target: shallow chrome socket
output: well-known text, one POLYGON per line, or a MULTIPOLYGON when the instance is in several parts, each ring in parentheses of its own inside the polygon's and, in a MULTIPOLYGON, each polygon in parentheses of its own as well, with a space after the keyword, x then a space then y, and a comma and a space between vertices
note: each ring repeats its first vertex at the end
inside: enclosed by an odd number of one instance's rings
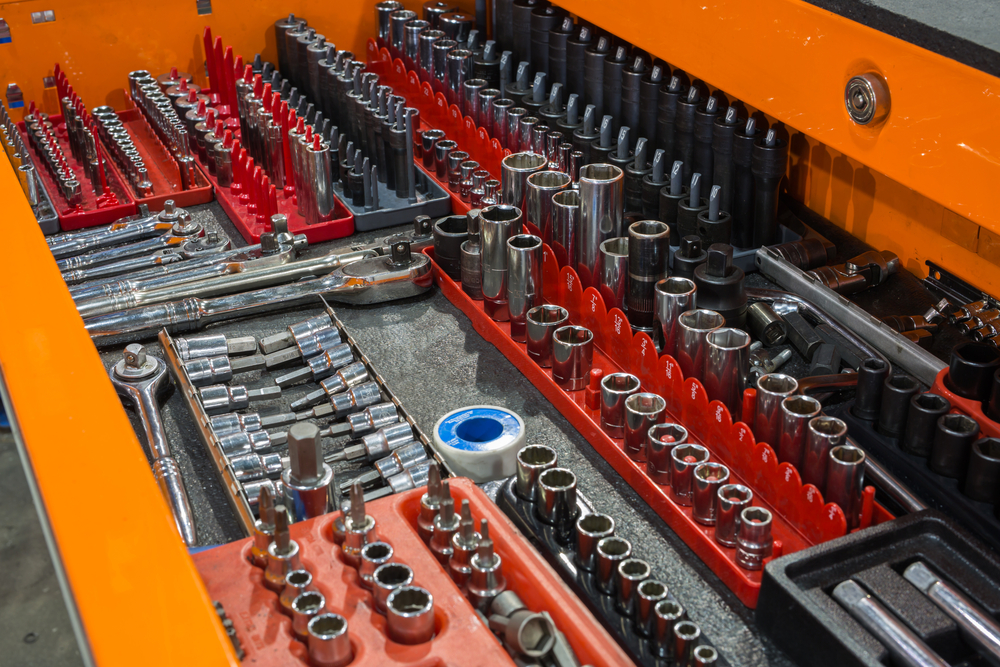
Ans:
POLYGON ((316 667, 345 667, 353 660, 354 656, 348 632, 348 622, 344 617, 333 613, 323 613, 315 616, 308 622, 307 629, 308 636, 307 640, 310 664, 316 667))
POLYGON ((674 640, 674 656, 675 664, 679 665, 688 666, 693 664, 694 653, 701 636, 701 631, 698 625, 688 620, 685 620, 675 624, 673 628, 674 640))
POLYGON ((628 540, 613 535, 600 540, 595 547, 596 575, 597 588, 606 595, 614 595, 616 586, 616 574, 618 565, 631 557, 632 546, 628 540))
POLYGON ((507 296, 508 282, 508 250, 507 241, 512 237, 520 234, 522 227, 522 217, 520 208, 505 205, 494 205, 483 208, 480 213, 481 229, 481 240, 482 290, 484 298, 484 311, 495 321, 508 321, 509 315, 507 296))
POLYGON ((425 589, 414 586, 401 586, 391 592, 386 601, 386 627, 389 638, 398 643, 412 645, 426 643, 434 637, 433 596, 425 589))
POLYGON ((655 424, 647 431, 646 452, 646 471, 648 476, 659 485, 666 486, 670 484, 671 458, 671 452, 675 446, 686 443, 688 436, 688 432, 686 428, 678 424, 671 423, 655 424))
POLYGON ((292 616, 291 606, 292 602, 301 594, 315 589, 313 585, 313 576, 306 570, 300 569, 290 572, 286 575, 285 586, 282 590, 279 596, 279 603, 281 607, 281 611, 287 615, 292 616))
POLYGON ((393 550, 392 546, 385 542, 373 542, 364 546, 361 550, 361 561, 358 572, 363 587, 371 589, 373 577, 375 570, 382 565, 391 561, 393 557, 393 550))
POLYGON ((780 463, 789 463, 801 471, 809 424, 822 410, 822 406, 818 400, 812 397, 803 395, 795 395, 784 398, 781 402, 780 410, 781 418, 781 428, 777 450, 778 459, 780 463))
POLYGON ((799 468, 802 484, 813 484, 819 490, 824 490, 829 458, 829 451, 834 447, 845 443, 847 435, 847 424, 838 418, 823 416, 818 416, 809 420, 806 431, 806 441, 802 459, 802 464, 799 468))
POLYGON ((670 479, 671 499, 678 504, 684 506, 690 506, 694 503, 692 498, 694 469, 699 465, 708 462, 710 456, 709 452, 704 446, 687 443, 673 447, 671 454, 671 472, 670 479))
POLYGON ((631 617, 635 613, 637 590, 640 584, 651 576, 651 568, 649 564, 641 559, 630 558, 618 563, 615 586, 616 592, 616 609, 622 615, 631 617))
POLYGON ((315 616, 323 612, 325 605, 325 598, 319 591, 304 591, 294 599, 291 604, 292 628, 294 635, 301 641, 305 642, 308 638, 308 623, 315 616))
POLYGON ((524 210, 526 205, 527 181, 529 176, 547 168, 547 161, 543 156, 528 152, 521 152, 506 156, 501 163, 501 200, 504 204, 524 210))
POLYGON ((654 630, 656 619, 654 610, 656 605, 668 596, 668 588, 666 584, 658 580, 647 578, 636 586, 634 627, 640 634, 647 637, 651 636, 654 630))
POLYGON ((567 309, 555 305, 543 304, 531 308, 526 315, 526 347, 528 356, 542 368, 550 368, 552 364, 552 338, 554 331, 567 323, 569 316, 567 309))
POLYGON ((577 493, 577 478, 573 472, 565 468, 551 468, 538 474, 536 512, 539 519, 546 523, 555 526, 557 537, 567 539, 572 531, 573 519, 577 513, 576 501, 577 493))
POLYGON ((414 575, 412 569, 406 564, 390 562, 379 566, 374 572, 372 577, 373 599, 376 611, 385 614, 387 599, 392 592, 399 588, 408 586, 412 583, 414 575))
POLYGON ((625 405, 628 398, 640 391, 640 381, 635 375, 624 373, 612 373, 603 377, 601 381, 601 427, 611 436, 617 438, 624 438, 625 428, 625 405))
POLYGON ((624 452, 632 458, 638 460, 645 449, 650 428, 662 418, 666 405, 665 399, 654 393, 643 392, 630 395, 625 402, 624 452))
POLYGON ((770 511, 761 507, 746 507, 741 512, 739 529, 737 533, 737 540, 736 563, 745 569, 752 570, 760 570, 763 566, 763 560, 772 554, 773 540, 771 532, 773 518, 770 511))
POLYGON ((725 465, 709 462, 700 464, 695 468, 692 483, 693 517, 697 522, 706 525, 714 525, 716 521, 718 490, 723 486, 729 483, 730 475, 729 469, 725 465))
POLYGON ((721 314, 710 310, 698 309, 684 312, 678 318, 676 348, 675 358, 685 379, 692 378, 703 379, 707 349, 707 338, 709 333, 724 326, 726 320, 721 314))
POLYGON ((676 643, 674 637, 674 627, 686 619, 686 613, 683 607, 675 601, 670 599, 663 599, 654 606, 653 630, 650 636, 654 652, 660 657, 669 660, 673 658, 676 648, 676 643))
POLYGON ((526 446, 519 450, 516 456, 517 468, 515 487, 516 492, 519 497, 530 502, 535 502, 538 497, 538 476, 543 472, 557 466, 558 458, 557 452, 552 448, 544 445, 536 444, 526 446))
POLYGON ((572 325, 567 325, 554 330, 552 341, 552 369, 553 379, 559 387, 566 391, 575 391, 586 388, 593 362, 593 334, 590 330, 583 327, 572 325))
POLYGON ((584 570, 593 571, 596 566, 596 546, 601 540, 614 534, 615 522, 610 515, 593 513, 581 517, 576 521, 577 544, 576 549, 578 564, 584 570))
POLYGON ((732 548, 736 547, 741 512, 752 504, 753 496, 752 490, 742 484, 726 484, 718 489, 716 504, 716 521, 714 535, 715 540, 724 546, 732 548))

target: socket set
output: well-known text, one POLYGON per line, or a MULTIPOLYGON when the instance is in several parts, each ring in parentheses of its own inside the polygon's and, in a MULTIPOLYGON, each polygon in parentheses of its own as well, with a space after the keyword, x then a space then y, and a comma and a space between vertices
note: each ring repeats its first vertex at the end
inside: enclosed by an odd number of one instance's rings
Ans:
MULTIPOLYGON (((837 503, 827 502, 816 483, 804 485, 801 473, 768 442, 778 442, 778 431, 771 437, 755 438, 751 428, 761 399, 756 388, 732 394, 724 401, 709 401, 705 386, 698 378, 685 378, 681 365, 671 354, 660 354, 648 332, 634 333, 620 309, 606 310, 600 291, 584 286, 572 267, 560 268, 549 246, 540 245, 541 293, 538 308, 560 311, 559 316, 547 323, 540 312, 533 318, 542 333, 563 325, 573 336, 559 343, 565 357, 557 366, 556 346, 553 342, 549 368, 543 367, 522 323, 493 321, 490 301, 473 299, 435 257, 433 248, 423 251, 434 260, 435 278, 444 295, 470 318, 475 329, 496 347, 563 413, 601 454, 747 606, 755 607, 762 573, 739 564, 736 549, 719 541, 712 524, 696 517, 690 499, 676 494, 671 485, 674 442, 682 443, 692 462, 724 464, 729 484, 741 487, 769 516, 773 557, 800 550, 893 517, 875 501, 873 487, 858 488, 856 474, 852 492, 837 499, 851 508, 846 514, 837 503), (604 395, 618 394, 621 409, 627 396, 640 391, 662 398, 657 417, 648 423, 673 422, 677 432, 664 432, 671 444, 655 450, 659 463, 650 464, 645 441, 625 449, 624 419, 614 432, 601 417, 604 395), (746 423, 732 421, 731 406, 738 407, 746 423), (636 383, 635 387, 615 386, 619 380, 636 383)), ((676 463, 693 476, 693 464, 676 463)), ((836 485, 825 485, 831 498, 836 497, 836 485)), ((856 473, 862 460, 844 467, 856 473)), ((714 386, 717 397, 723 387, 714 386)))
POLYGON ((333 466, 371 464, 368 470, 351 469, 371 499, 424 484, 433 455, 426 439, 345 330, 328 305, 322 312, 290 326, 284 331, 257 340, 250 336, 232 339, 217 335, 173 339, 164 329, 159 335, 168 369, 195 419, 199 437, 212 461, 235 514, 245 532, 252 533, 261 492, 266 488, 273 498, 285 498, 296 521, 327 513, 342 490, 333 475, 333 466), (269 373, 255 389, 242 384, 233 376, 256 369, 269 373), (269 401, 268 410, 253 411, 255 401, 269 401), (303 470, 305 465, 320 471, 309 477, 303 470), (333 448, 322 444, 332 438, 339 444, 333 448), (319 428, 314 421, 330 422, 319 428), (280 396, 280 408, 272 402, 280 396))
POLYGON ((0 103, 0 141, 11 166, 15 171, 25 197, 31 207, 37 221, 44 234, 52 234, 59 231, 59 220, 50 195, 38 174, 33 158, 26 148, 21 136, 7 111, 6 106, 0 103))
POLYGON ((995 554, 937 511, 922 511, 776 560, 767 565, 756 614, 756 625, 795 661, 822 667, 857 666, 874 667, 887 664, 925 665, 929 666, 997 664, 1000 654, 1000 626, 995 622, 1000 609, 1000 563, 995 554))
POLYGON ((655 577, 649 564, 633 551, 628 540, 615 536, 615 521, 613 517, 595 512, 583 494, 578 492, 572 471, 559 466, 556 451, 544 445, 530 445, 517 452, 517 476, 500 482, 497 504, 515 524, 542 552, 551 565, 558 570, 579 598, 584 601, 637 664, 655 666, 671 662, 680 665, 726 665, 697 625, 689 620, 684 608, 664 581, 655 577))
POLYGON ((523 664, 619 666, 632 664, 583 604, 565 588, 558 575, 529 545, 487 496, 468 479, 453 478, 435 488, 417 489, 371 502, 362 501, 359 493, 354 491, 350 510, 288 525, 283 506, 273 507, 274 525, 259 523, 254 537, 192 555, 212 599, 220 604, 230 620, 245 663, 264 665, 394 665, 427 664, 510 665, 523 664))

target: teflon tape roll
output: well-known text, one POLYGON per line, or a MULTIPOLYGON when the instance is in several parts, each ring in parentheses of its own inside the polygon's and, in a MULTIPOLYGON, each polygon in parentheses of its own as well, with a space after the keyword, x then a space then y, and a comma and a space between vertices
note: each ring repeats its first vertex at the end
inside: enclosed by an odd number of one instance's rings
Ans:
POLYGON ((437 422, 433 430, 434 447, 446 461, 456 475, 468 477, 478 483, 513 476, 516 472, 516 454, 526 443, 525 424, 519 415, 504 408, 480 405, 462 408, 448 413, 437 422))

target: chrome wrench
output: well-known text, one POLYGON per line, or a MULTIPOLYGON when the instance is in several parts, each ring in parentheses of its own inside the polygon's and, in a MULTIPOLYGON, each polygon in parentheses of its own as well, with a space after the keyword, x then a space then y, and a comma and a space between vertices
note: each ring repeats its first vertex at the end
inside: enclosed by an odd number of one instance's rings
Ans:
POLYGON ((172 455, 160 414, 157 396, 168 385, 165 362, 155 356, 147 355, 143 346, 139 344, 130 344, 125 348, 123 358, 115 365, 110 374, 111 381, 120 397, 130 400, 141 418, 152 460, 152 470, 160 490, 172 511, 178 529, 186 545, 195 546, 197 539, 194 518, 178 464, 172 455))

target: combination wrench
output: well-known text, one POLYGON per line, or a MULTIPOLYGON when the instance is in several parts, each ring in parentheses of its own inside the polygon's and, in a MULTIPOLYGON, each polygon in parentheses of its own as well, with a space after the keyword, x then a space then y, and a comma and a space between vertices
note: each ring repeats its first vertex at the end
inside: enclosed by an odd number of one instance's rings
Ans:
POLYGON ((167 387, 168 381, 165 363, 157 357, 147 354, 141 344, 130 344, 125 348, 123 358, 111 369, 110 378, 119 396, 132 402, 141 419, 152 459, 152 470, 158 485, 172 512, 179 531, 186 545, 194 546, 197 540, 194 518, 178 464, 172 455, 160 414, 157 396, 167 387))

